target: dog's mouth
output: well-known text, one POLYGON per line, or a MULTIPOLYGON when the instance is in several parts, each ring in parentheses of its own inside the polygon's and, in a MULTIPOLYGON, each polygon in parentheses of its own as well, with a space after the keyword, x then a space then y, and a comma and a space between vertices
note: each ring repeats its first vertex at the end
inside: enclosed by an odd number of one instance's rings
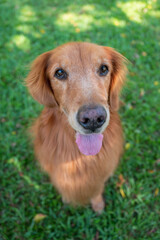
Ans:
POLYGON ((104 135, 100 133, 84 134, 76 133, 76 142, 81 153, 85 155, 94 155, 98 154, 102 146, 103 136, 104 135))
POLYGON ((71 127, 75 130, 76 143, 81 153, 85 155, 97 155, 100 151, 102 147, 103 135, 102 133, 104 132, 109 123, 110 115, 109 108, 107 107, 95 106, 91 105, 91 106, 87 105, 87 107, 84 106, 80 108, 80 113, 74 112, 73 113, 68 115, 68 119, 71 127))

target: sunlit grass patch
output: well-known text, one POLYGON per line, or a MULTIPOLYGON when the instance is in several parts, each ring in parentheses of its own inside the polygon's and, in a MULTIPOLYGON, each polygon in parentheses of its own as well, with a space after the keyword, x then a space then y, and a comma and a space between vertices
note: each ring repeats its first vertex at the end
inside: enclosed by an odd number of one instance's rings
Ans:
POLYGON ((143 19, 143 12, 147 5, 147 3, 145 3, 142 1, 130 1, 122 2, 124 1, 119 1, 117 4, 118 7, 125 13, 129 20, 139 23, 141 23, 143 19))
POLYGON ((91 27, 92 22, 93 24, 94 19, 92 15, 84 14, 76 14, 72 12, 67 12, 69 13, 64 13, 59 15, 58 19, 56 21, 57 25, 61 26, 65 26, 67 27, 69 26, 78 27, 83 30, 85 30, 91 27))
POLYGON ((13 36, 13 37, 10 43, 8 44, 10 45, 14 44, 19 48, 21 48, 19 49, 26 51, 24 50, 29 50, 30 48, 30 39, 24 35, 20 34, 21 35, 17 35, 13 36))
POLYGON ((25 5, 25 6, 19 9, 19 15, 18 17, 19 21, 23 23, 24 22, 28 22, 37 20, 35 12, 31 6, 27 5, 25 5))

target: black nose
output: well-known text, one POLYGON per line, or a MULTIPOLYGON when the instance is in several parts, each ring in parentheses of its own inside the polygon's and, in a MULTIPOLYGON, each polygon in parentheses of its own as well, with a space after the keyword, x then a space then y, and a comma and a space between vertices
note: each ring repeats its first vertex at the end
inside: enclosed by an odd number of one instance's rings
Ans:
POLYGON ((91 130, 93 132, 98 128, 99 128, 103 125, 106 120, 107 114, 105 108, 101 106, 97 105, 83 105, 79 110, 77 114, 77 119, 79 123, 83 128, 91 130))

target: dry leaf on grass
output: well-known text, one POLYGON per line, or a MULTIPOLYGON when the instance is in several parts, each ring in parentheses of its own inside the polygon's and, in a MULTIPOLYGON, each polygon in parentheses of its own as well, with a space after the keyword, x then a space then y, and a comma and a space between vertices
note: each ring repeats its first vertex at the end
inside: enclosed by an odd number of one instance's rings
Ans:
POLYGON ((125 146, 125 148, 127 151, 130 147, 130 143, 126 143, 125 146))
POLYGON ((40 214, 36 214, 34 217, 34 221, 37 222, 41 221, 42 220, 47 217, 46 215, 39 213, 40 214))
POLYGON ((156 86, 160 84, 159 83, 158 81, 154 81, 154 85, 156 86))
POLYGON ((81 29, 77 28, 74 30, 78 33, 81 31, 79 30, 81 29))
POLYGON ((120 189, 120 193, 123 198, 125 198, 126 195, 125 194, 123 189, 121 187, 120 189))
POLYGON ((160 189, 156 188, 154 195, 157 196, 159 192, 159 190, 160 189))
POLYGON ((119 180, 116 185, 117 187, 121 187, 123 184, 123 182, 124 184, 126 180, 124 178, 122 174, 119 175, 119 180))

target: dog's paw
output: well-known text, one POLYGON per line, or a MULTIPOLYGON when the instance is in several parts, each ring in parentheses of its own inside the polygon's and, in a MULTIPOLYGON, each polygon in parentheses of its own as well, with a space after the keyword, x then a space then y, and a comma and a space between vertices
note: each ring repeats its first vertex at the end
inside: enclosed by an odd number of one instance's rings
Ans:
POLYGON ((98 196, 92 199, 91 202, 92 208, 96 213, 101 214, 103 212, 105 205, 102 195, 98 195, 98 196))

